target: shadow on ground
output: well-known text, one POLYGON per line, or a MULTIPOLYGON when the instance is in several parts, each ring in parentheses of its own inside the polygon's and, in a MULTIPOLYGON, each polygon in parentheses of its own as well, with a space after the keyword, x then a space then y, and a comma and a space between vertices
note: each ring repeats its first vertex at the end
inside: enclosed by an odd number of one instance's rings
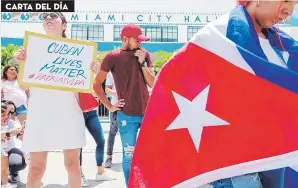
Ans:
MULTIPOLYGON (((26 184, 22 182, 20 182, 16 184, 17 186, 17 188, 26 188, 26 184)), ((43 184, 42 183, 42 185, 43 185, 43 184)))
MULTIPOLYGON (((41 187, 43 188, 68 188, 68 185, 54 184, 50 184, 48 185, 41 187)), ((103 183, 102 181, 98 181, 92 180, 89 179, 88 181, 90 185, 89 184, 89 188, 95 187, 98 186, 98 185, 103 183)), ((25 184, 21 182, 20 181, 17 185, 17 188, 26 188, 26 184, 25 184)))
POLYGON ((50 184, 43 187, 44 188, 66 188, 69 186, 65 185, 54 184, 50 184))
POLYGON ((112 167, 110 168, 106 168, 109 170, 117 172, 122 172, 123 171, 122 167, 122 163, 113 163, 112 167))
MULTIPOLYGON (((68 188, 68 185, 51 184, 47 185, 42 188, 68 188)), ((98 186, 98 185, 104 183, 100 181, 90 180, 88 180, 88 181, 90 185, 88 187, 90 188, 98 186)))
POLYGON ((26 188, 26 184, 25 184, 21 182, 20 182, 18 183, 17 184, 17 188, 26 188))

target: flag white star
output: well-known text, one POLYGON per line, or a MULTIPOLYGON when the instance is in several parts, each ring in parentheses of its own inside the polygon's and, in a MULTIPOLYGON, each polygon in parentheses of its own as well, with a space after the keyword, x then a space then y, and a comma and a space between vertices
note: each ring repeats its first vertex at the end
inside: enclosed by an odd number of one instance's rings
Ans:
POLYGON ((190 135, 195 146, 197 152, 199 152, 199 148, 201 140, 202 131, 204 126, 213 126, 228 125, 229 123, 214 115, 207 111, 206 112, 206 107, 207 103, 210 84, 205 89, 194 98, 193 101, 190 101, 184 97, 172 91, 176 102, 180 111, 180 113, 175 119, 167 128, 166 130, 187 129, 190 135))

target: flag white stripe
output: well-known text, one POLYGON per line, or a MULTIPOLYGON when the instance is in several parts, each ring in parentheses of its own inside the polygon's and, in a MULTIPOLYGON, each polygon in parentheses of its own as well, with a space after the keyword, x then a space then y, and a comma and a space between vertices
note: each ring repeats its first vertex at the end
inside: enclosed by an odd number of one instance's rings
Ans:
POLYGON ((218 20, 208 25, 203 28, 195 35, 194 34, 193 38, 189 41, 217 55, 228 61, 236 66, 241 68, 253 74, 255 74, 251 67, 248 65, 239 52, 236 46, 232 41, 227 38, 226 37, 227 23, 228 25, 229 15, 227 14, 218 19, 218 20))
POLYGON ((296 171, 298 172, 298 165, 294 166, 291 167, 291 168, 296 171))
POLYGON ((279 169, 277 168, 292 166, 297 165, 298 151, 295 151, 290 153, 273 157, 262 159, 244 163, 231 166, 219 169, 203 174, 197 176, 183 182, 172 187, 173 188, 196 188, 199 186, 201 186, 214 181, 215 180, 223 179, 241 175, 246 174, 274 169, 279 169))

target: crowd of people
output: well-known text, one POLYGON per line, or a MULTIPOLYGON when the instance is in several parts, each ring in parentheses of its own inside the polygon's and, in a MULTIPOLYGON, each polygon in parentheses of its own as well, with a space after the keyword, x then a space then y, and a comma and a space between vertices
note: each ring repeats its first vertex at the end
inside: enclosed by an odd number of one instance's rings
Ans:
MULTIPOLYGON (((15 65, 8 65, 3 69, 2 78, 1 131, 1 158, 2 162, 1 171, 1 187, 8 188, 12 186, 9 182, 14 183, 19 181, 18 171, 25 169, 29 162, 27 182, 27 188, 40 188, 42 178, 45 172, 48 152, 54 150, 63 150, 66 170, 68 174, 68 184, 70 188, 78 188, 89 185, 82 171, 83 158, 82 149, 86 144, 85 131, 86 127, 96 142, 96 149, 95 154, 97 170, 95 180, 100 181, 108 181, 115 180, 114 176, 104 169, 112 167, 113 148, 116 134, 119 130, 122 144, 123 156, 122 164, 126 186, 129 181, 130 167, 138 135, 150 95, 150 88, 154 86, 155 75, 150 55, 145 49, 141 48, 141 42, 151 40, 143 34, 140 27, 129 23, 121 30, 122 47, 108 53, 101 62, 93 61, 90 68, 96 75, 93 88, 94 93, 81 93, 32 87, 28 88, 19 85, 17 81, 18 69, 16 65, 21 63, 26 59, 26 50, 22 46, 14 55, 15 65), (110 130, 107 140, 107 148, 106 161, 104 154, 105 140, 97 109, 99 104, 98 100, 109 110, 111 119, 110 130), (21 143, 20 148, 16 147, 15 140, 21 143), (101 86, 105 80, 105 89, 101 86), (111 96, 111 100, 107 99, 107 94, 111 96), (51 138, 55 135, 55 139, 51 138)), ((292 14, 296 1, 241 1, 239 6, 243 6, 251 17, 256 31, 264 51, 270 61, 279 65, 282 61, 268 45, 264 46, 268 37, 265 28, 270 28, 276 23, 271 20, 270 14, 276 17, 275 6, 279 18, 285 19, 292 14)), ((67 21, 62 13, 43 13, 41 16, 45 33, 52 36, 66 38, 67 21)), ((265 187, 261 182, 259 174, 249 174, 213 182, 212 185, 217 188, 242 188, 243 186, 257 188, 265 187)))
MULTIPOLYGON (((92 93, 78 93, 67 91, 55 90, 20 86, 17 81, 18 69, 17 65, 25 61, 27 52, 25 48, 21 47, 15 52, 13 60, 15 64, 9 65, 3 69, 2 88, 2 99, 12 101, 15 105, 15 114, 20 125, 18 131, 12 132, 11 135, 22 139, 21 150, 17 152, 26 152, 30 158, 27 181, 27 187, 33 188, 37 187, 41 187, 41 181, 46 168, 47 155, 49 151, 56 150, 63 150, 65 163, 65 167, 68 173, 68 179, 69 187, 75 188, 89 186, 81 167, 83 163, 82 149, 86 145, 85 130, 87 128, 96 143, 95 158, 98 169, 96 173, 95 180, 100 181, 106 181, 115 180, 115 177, 104 168, 112 168, 112 161, 113 147, 118 128, 119 121, 135 128, 131 130, 124 130, 125 126, 120 126, 120 134, 123 145, 123 167, 127 183, 128 181, 129 167, 133 155, 133 151, 136 140, 137 133, 141 123, 149 96, 150 87, 152 87, 154 79, 154 75, 153 66, 148 52, 140 48, 140 42, 150 39, 142 35, 142 31, 138 26, 132 25, 126 25, 122 31, 123 43, 122 49, 112 52, 118 55, 117 65, 110 66, 111 58, 109 54, 100 64, 98 61, 91 62, 91 70, 98 76, 94 85, 94 90, 97 96, 92 93), (105 140, 98 114, 98 110, 99 102, 97 98, 109 109, 111 117, 111 127, 108 139, 108 150, 106 160, 104 165, 104 152, 105 140), (105 80, 108 72, 110 72, 106 82, 105 94, 101 84, 105 80), (114 73, 115 70, 121 70, 122 74, 118 78, 114 73), (108 105, 110 102, 106 97, 106 93, 112 97, 112 105, 108 105), (124 109, 128 109, 127 114, 118 112, 124 109), (109 68, 111 69, 103 74, 103 68, 109 68), (124 99, 117 100, 118 96, 124 99), (43 106, 43 111, 40 110, 40 106, 43 106), (116 92, 116 86, 120 92, 116 92), (55 139, 52 139, 52 135, 55 135, 55 139), (68 130, 72 130, 70 135, 68 130), (97 80, 101 77, 103 80, 97 80)), ((65 31, 67 27, 67 22, 63 14, 59 13, 44 13, 40 15, 43 20, 43 26, 46 34, 57 37, 62 37, 66 38, 65 31)), ((13 150, 3 144, 3 156, 7 156, 9 152, 13 150)), ((1 187, 10 187, 13 186, 2 178, 1 187)), ((3 135, 7 135, 10 130, 4 130, 2 127, 3 135)), ((11 177, 18 173, 10 170, 11 177)), ((22 169, 26 167, 26 163, 22 163, 22 169)), ((25 160, 25 155, 21 153, 22 159, 25 160)), ((3 142, 9 137, 2 137, 3 142)), ((1 174, 5 177, 5 172, 1 174)), ((4 123, 6 119, 2 118, 4 123)), ((17 181, 10 181, 14 183, 17 181)))
POLYGON ((9 65, 4 67, 2 75, 1 102, 1 168, 1 186, 7 188, 11 187, 11 183, 17 183, 20 179, 18 172, 26 168, 28 161, 29 157, 28 153, 24 152, 21 147, 23 138, 25 122, 27 113, 27 100, 29 97, 29 89, 19 86, 17 80, 17 74, 18 70, 16 65, 9 65))
POLYGON ((11 183, 17 183, 20 179, 18 172, 26 168, 28 161, 28 154, 22 151, 21 147, 21 143, 23 138, 24 130, 23 131, 20 121, 16 117, 16 108, 15 104, 11 101, 2 100, 1 103, 1 183, 3 188, 7 188, 11 187, 11 183))

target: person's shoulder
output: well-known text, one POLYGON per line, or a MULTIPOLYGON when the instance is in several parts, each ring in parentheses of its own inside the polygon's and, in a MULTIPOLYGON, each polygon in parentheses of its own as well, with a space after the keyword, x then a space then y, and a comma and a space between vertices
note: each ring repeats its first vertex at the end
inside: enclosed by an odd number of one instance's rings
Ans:
POLYGON ((104 58, 109 58, 114 56, 115 54, 114 50, 112 51, 107 52, 104 56, 104 58))
POLYGON ((3 79, 1 79, 1 83, 2 85, 5 84, 9 83, 7 80, 3 79))
POLYGON ((121 50, 120 49, 116 49, 111 51, 108 53, 112 56, 116 57, 121 55, 121 50))
POLYGON ((105 59, 112 60, 113 60, 118 57, 120 57, 121 53, 120 54, 121 51, 117 49, 115 50, 113 50, 107 53, 105 57, 105 59))

